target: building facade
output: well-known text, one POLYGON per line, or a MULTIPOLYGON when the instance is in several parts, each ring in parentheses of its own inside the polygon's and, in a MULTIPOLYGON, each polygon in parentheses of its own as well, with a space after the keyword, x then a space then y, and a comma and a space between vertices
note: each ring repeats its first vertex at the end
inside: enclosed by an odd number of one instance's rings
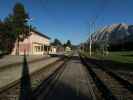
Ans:
MULTIPOLYGON (((32 31, 30 36, 25 39, 23 40, 25 41, 19 42, 19 50, 18 48, 19 52, 19 55, 23 55, 25 53, 28 55, 43 55, 48 54, 50 47, 50 38, 47 36, 41 33, 36 31, 32 31)), ((15 43, 15 46, 11 54, 12 55, 16 55, 17 50, 18 46, 17 48, 17 43, 15 43)))

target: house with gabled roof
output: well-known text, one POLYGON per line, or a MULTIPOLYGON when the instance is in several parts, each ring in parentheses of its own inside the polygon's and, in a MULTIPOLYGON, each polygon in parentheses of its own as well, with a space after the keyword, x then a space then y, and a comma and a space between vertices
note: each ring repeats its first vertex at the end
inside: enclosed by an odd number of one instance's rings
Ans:
MULTIPOLYGON (((19 50, 18 48, 19 52, 19 55, 23 55, 24 53, 28 55, 41 55, 48 54, 48 53, 50 49, 50 37, 47 36, 35 30, 33 30, 29 33, 31 33, 30 36, 29 36, 21 42, 20 40, 19 45, 19 50)), ((11 55, 16 55, 17 53, 17 47, 18 49, 17 44, 16 42, 15 45, 12 51, 11 55)))

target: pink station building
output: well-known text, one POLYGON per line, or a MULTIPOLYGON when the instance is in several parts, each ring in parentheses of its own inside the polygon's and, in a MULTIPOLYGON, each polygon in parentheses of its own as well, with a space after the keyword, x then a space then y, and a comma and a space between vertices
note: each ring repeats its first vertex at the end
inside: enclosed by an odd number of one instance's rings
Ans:
MULTIPOLYGON (((24 40, 25 41, 19 42, 19 55, 23 55, 24 53, 24 52, 28 55, 43 55, 48 54, 48 53, 50 49, 50 37, 47 36, 37 31, 31 31, 30 33, 32 34, 24 40)), ((17 47, 17 43, 15 43, 15 46, 11 54, 12 55, 16 55, 17 47)))

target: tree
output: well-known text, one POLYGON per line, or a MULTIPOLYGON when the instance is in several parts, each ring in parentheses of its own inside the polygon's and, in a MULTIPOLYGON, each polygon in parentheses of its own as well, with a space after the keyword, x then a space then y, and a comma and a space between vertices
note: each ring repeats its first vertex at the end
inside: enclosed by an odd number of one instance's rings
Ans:
POLYGON ((26 11, 25 10, 24 6, 20 3, 16 3, 13 9, 12 20, 13 28, 12 29, 14 30, 12 30, 15 35, 17 41, 17 45, 16 54, 19 55, 19 41, 23 41, 24 39, 30 35, 29 30, 28 21, 29 17, 26 11))
POLYGON ((67 46, 65 42, 63 45, 64 48, 67 46))
POLYGON ((61 46, 63 44, 59 41, 61 40, 58 40, 57 38, 53 40, 55 41, 51 43, 52 45, 57 46, 61 46))
POLYGON ((30 35, 29 29, 29 27, 32 31, 34 28, 28 25, 28 21, 29 17, 26 11, 25 10, 24 6, 20 3, 16 3, 13 9, 13 12, 4 19, 4 21, 1 21, 0 19, 0 51, 8 53, 10 53, 14 47, 15 41, 17 44, 16 54, 19 55, 19 42, 22 41, 30 35))
POLYGON ((67 40, 66 46, 67 46, 71 47, 72 45, 70 40, 67 40))
POLYGON ((3 27, 4 29, 4 24, 0 19, 0 52, 3 52, 5 50, 4 46, 3 41, 5 37, 3 31, 4 33, 3 27))
POLYGON ((12 19, 8 17, 6 18, 5 18, 4 22, 0 21, 0 51, 2 51, 4 53, 10 53, 11 52, 13 47, 14 47, 15 39, 15 37, 13 33, 12 34, 12 29, 11 20, 9 19, 12 19))

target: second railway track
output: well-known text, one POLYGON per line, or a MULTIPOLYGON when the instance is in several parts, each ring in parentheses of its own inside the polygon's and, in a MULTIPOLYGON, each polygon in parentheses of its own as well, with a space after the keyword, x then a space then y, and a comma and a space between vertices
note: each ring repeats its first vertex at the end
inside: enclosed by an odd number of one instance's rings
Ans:
POLYGON ((83 63, 86 65, 90 73, 92 78, 93 78, 93 80, 97 87, 100 91, 102 94, 102 98, 103 96, 105 100, 133 100, 132 84, 131 84, 127 81, 114 73, 111 71, 102 67, 103 66, 99 66, 97 63, 93 63, 86 59, 84 59, 82 58, 83 63))

